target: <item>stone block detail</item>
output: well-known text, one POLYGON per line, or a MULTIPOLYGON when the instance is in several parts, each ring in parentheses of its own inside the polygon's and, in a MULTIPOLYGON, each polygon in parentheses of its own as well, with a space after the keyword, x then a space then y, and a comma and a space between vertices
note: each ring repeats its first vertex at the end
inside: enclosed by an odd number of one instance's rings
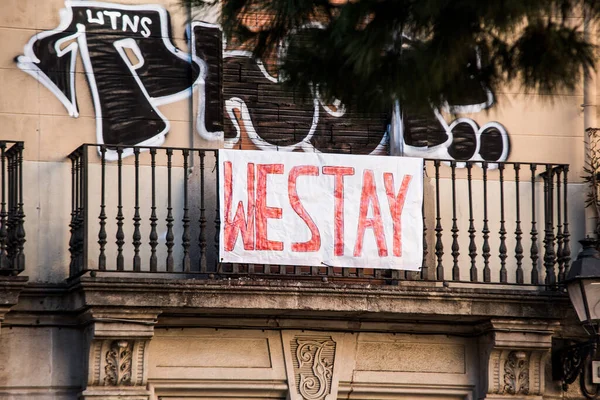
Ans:
POLYGON ((554 326, 540 325, 533 323, 525 323, 518 321, 493 321, 488 326, 489 331, 486 337, 482 340, 483 348, 482 361, 487 363, 487 368, 482 373, 482 388, 486 394, 480 398, 488 399, 505 398, 509 397, 520 398, 527 396, 543 396, 545 381, 544 377, 546 361, 550 354, 551 339, 554 326))
POLYGON ((103 399, 134 400, 148 400, 150 395, 146 387, 148 371, 147 364, 149 342, 152 338, 158 313, 146 310, 127 312, 121 310, 91 309, 81 315, 81 321, 87 325, 87 349, 88 355, 86 388, 80 395, 81 400, 103 399))

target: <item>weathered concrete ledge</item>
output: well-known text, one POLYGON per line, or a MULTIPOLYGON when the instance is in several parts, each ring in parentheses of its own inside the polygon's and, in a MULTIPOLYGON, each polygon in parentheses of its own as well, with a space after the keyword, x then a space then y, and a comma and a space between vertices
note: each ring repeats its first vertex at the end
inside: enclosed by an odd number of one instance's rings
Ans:
POLYGON ((140 309, 155 310, 163 319, 172 316, 197 318, 221 316, 233 316, 249 319, 256 318, 279 319, 312 318, 397 322, 416 320, 429 322, 473 324, 495 318, 517 318, 543 320, 561 320, 572 313, 567 296, 563 292, 546 290, 538 286, 529 286, 453 283, 449 285, 440 282, 402 281, 396 286, 345 284, 327 282, 235 279, 214 280, 113 277, 81 277, 67 284, 54 286, 32 284, 24 289, 21 300, 12 313, 16 319, 38 312, 52 313, 70 318, 91 308, 114 309, 140 309), (39 303, 44 297, 44 304, 39 303))

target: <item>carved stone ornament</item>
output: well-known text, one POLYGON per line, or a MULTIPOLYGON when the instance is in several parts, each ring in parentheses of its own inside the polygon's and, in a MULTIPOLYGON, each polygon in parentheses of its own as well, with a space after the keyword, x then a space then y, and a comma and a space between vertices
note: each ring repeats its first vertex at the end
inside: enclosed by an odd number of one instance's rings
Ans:
POLYGON ((106 363, 105 368, 105 376, 104 380, 106 385, 118 386, 121 385, 131 385, 132 369, 132 351, 133 345, 131 341, 121 340, 116 340, 111 343, 110 349, 106 353, 105 359, 106 363))
POLYGON ((331 391, 336 344, 331 337, 296 337, 291 344, 296 382, 296 389, 303 399, 308 400, 323 400, 331 391))
POLYGON ((524 350, 502 349, 496 349, 489 355, 488 374, 488 387, 487 391, 488 395, 515 396, 538 396, 543 394, 544 390, 544 369, 545 361, 549 354, 548 350, 524 350))
POLYGON ((524 351, 511 351, 504 365, 504 392, 513 395, 523 394, 525 395, 529 394, 529 354, 524 351))
POLYGON ((105 340, 94 340, 91 345, 90 352, 90 361, 88 383, 88 387, 95 386, 144 386, 147 380, 144 362, 147 344, 148 340, 103 339, 105 340))

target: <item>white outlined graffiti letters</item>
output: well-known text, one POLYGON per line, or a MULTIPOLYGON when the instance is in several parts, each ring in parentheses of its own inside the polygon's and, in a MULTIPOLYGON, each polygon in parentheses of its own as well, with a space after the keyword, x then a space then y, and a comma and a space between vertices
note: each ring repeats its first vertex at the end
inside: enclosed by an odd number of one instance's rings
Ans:
POLYGON ((161 145, 169 128, 169 122, 156 107, 190 96, 192 86, 203 77, 206 67, 203 61, 182 52, 172 44, 168 11, 158 5, 131 6, 89 1, 65 1, 65 8, 61 12, 61 23, 57 29, 40 33, 31 38, 25 48, 24 55, 17 57, 18 67, 36 78, 57 96, 72 117, 78 117, 75 81, 75 61, 78 53, 82 59, 95 110, 97 138, 97 143, 135 145, 161 145))
MULTIPOLYGON (((75 78, 77 56, 81 59, 95 109, 97 144, 161 145, 170 129, 170 123, 159 110, 160 105, 178 101, 192 95, 194 89, 198 92, 195 129, 207 141, 224 140, 225 147, 242 147, 242 140, 247 138, 246 147, 268 150, 373 154, 387 154, 389 137, 401 140, 403 155, 447 159, 503 161, 508 157, 509 145, 507 132, 501 124, 493 121, 481 127, 471 118, 458 118, 448 123, 438 109, 424 115, 401 105, 377 112, 358 113, 340 104, 324 104, 317 95, 302 100, 284 89, 278 79, 270 74, 262 63, 246 51, 234 48, 224 50, 222 32, 218 25, 193 20, 188 31, 190 54, 180 51, 172 42, 169 12, 160 5, 122 5, 98 1, 66 0, 57 29, 37 33, 25 46, 24 54, 16 58, 18 67, 47 87, 61 102, 71 117, 79 116, 75 78), (398 123, 390 136, 392 114, 398 123)), ((443 110, 449 113, 473 113, 491 107, 495 97, 475 79, 473 69, 481 68, 475 51, 473 60, 467 67, 464 75, 466 91, 443 110)), ((109 150, 108 159, 116 159, 116 153, 109 150)), ((133 152, 125 151, 125 157, 133 152)))

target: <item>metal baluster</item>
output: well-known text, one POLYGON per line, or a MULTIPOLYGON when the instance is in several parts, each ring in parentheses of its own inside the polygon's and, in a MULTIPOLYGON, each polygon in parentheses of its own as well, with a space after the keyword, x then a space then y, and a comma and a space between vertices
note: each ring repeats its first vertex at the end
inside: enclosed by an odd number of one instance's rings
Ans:
POLYGON ((564 173, 563 192, 564 219, 563 226, 563 251, 562 255, 563 259, 564 271, 565 276, 567 275, 570 265, 571 258, 570 241, 570 235, 568 227, 568 208, 567 204, 568 188, 568 177, 569 165, 563 166, 564 173))
POLYGON ((491 282, 491 273, 489 265, 490 252, 489 237, 490 230, 489 229, 488 222, 487 205, 488 207, 487 198, 487 172, 488 166, 487 162, 482 162, 483 178, 483 196, 484 214, 483 227, 482 232, 483 236, 482 255, 484 260, 484 264, 483 275, 484 282, 491 282))
MULTIPOLYGON (((80 242, 81 246, 80 253, 80 270, 83 271, 87 266, 87 226, 88 228, 87 219, 87 186, 88 146, 83 144, 82 148, 81 169, 81 173, 80 177, 81 181, 81 186, 80 194, 81 198, 80 203, 80 242)), ((20 192, 22 197, 22 179, 20 192)), ((21 204, 20 208, 22 211, 22 205, 23 201, 21 200, 21 204)), ((20 251, 23 255, 24 258, 24 252, 20 251)), ((23 233, 23 239, 24 237, 24 231, 23 233)))
MULTIPOLYGON (((15 196, 16 192, 15 169, 15 164, 14 149, 11 148, 9 160, 9 189, 8 234, 8 251, 9 261, 11 268, 15 267, 14 263, 15 245, 15 228, 16 206, 16 201, 15 196)), ((75 233, 75 243, 77 238, 75 233)), ((75 213, 75 222, 77 217, 75 213)), ((75 226, 76 228, 76 221, 75 226)))
POLYGON ((444 253, 443 250, 442 236, 442 232, 440 204, 440 192, 439 185, 440 181, 439 172, 440 163, 439 159, 434 161, 435 170, 436 192, 436 226, 435 230, 436 234, 436 240, 435 253, 437 257, 437 261, 436 276, 437 280, 444 280, 444 274, 442 258, 444 253))
POLYGON ((467 166, 467 178, 468 186, 469 208, 469 256, 471 260, 470 275, 470 279, 473 283, 478 281, 478 273, 476 263, 477 252, 477 248, 475 240, 476 234, 475 236, 476 230, 474 226, 473 207, 472 182, 472 171, 473 163, 468 161, 467 166))
POLYGON ((522 238, 522 233, 520 215, 520 185, 519 178, 520 164, 514 164, 515 176, 516 202, 516 222, 515 237, 516 241, 515 248, 515 257, 517 266, 516 271, 516 283, 520 284, 524 284, 524 274, 522 266, 522 260, 524 257, 523 253, 522 238))
POLYGON ((456 162, 452 161, 451 164, 452 197, 452 220, 453 222, 451 230, 453 239, 451 248, 452 252, 453 259, 452 280, 456 281, 460 281, 460 274, 458 262, 458 258, 460 254, 459 250, 458 235, 459 230, 457 225, 456 208, 456 172, 456 162))
POLYGON ((189 230, 190 220, 188 212, 188 164, 189 150, 185 148, 182 152, 184 160, 183 164, 184 180, 184 203, 182 220, 183 224, 182 242, 183 252, 183 269, 185 272, 189 272, 191 268, 191 264, 189 252, 190 242, 190 237, 189 230))
POLYGON ((6 157, 5 153, 6 147, 6 142, 0 142, 1 182, 0 217, 0 269, 9 269, 9 262, 7 254, 7 223, 6 200, 6 174, 5 172, 6 168, 5 163, 6 157))
POLYGON ((499 255, 501 268, 500 269, 500 283, 507 283, 506 257, 507 259, 506 235, 504 207, 504 164, 500 163, 498 166, 499 172, 500 198, 500 227, 499 234, 500 238, 499 255))
MULTIPOLYGON (((76 273, 80 271, 79 266, 80 268, 81 242, 81 218, 80 220, 81 204, 80 202, 81 198, 81 190, 82 190, 80 177, 81 173, 82 157, 82 148, 80 148, 78 152, 77 158, 76 171, 76 195, 75 222, 75 251, 74 268, 76 273)), ((16 173, 13 170, 15 182, 13 186, 16 189, 16 173)), ((13 260, 13 269, 15 265, 13 260)), ((16 168, 16 164, 14 167, 16 168)), ((16 190, 15 191, 16 196, 16 190)))
POLYGON ((151 164, 151 201, 150 228, 149 241, 151 256, 150 254, 149 268, 151 272, 157 272, 157 261, 156 248, 158 244, 157 224, 156 205, 156 148, 150 148, 151 164))
MULTIPOLYGON (((423 230, 423 258, 422 262, 421 275, 420 275, 422 280, 429 280, 428 266, 427 261, 428 252, 427 235, 427 226, 425 212, 425 202, 423 198, 422 208, 423 230)), ((424 160, 423 167, 423 176, 426 176, 426 163, 424 160)), ((357 269, 357 273, 360 278, 361 276, 362 269, 357 269)))
POLYGON ((133 149, 134 153, 135 184, 135 194, 134 192, 135 200, 133 221, 134 228, 133 237, 132 235, 134 249, 133 266, 133 271, 141 271, 141 266, 140 247, 142 243, 142 238, 140 230, 141 220, 139 209, 140 209, 139 202, 139 188, 140 184, 139 179, 139 159, 140 149, 136 147, 133 149))
POLYGON ((124 265, 123 246, 125 242, 125 235, 123 229, 123 222, 124 218, 122 210, 123 209, 122 198, 122 157, 123 149, 119 147, 117 150, 118 159, 117 166, 118 173, 117 188, 118 194, 117 217, 116 215, 117 225, 116 239, 117 249, 117 257, 116 262, 118 271, 124 271, 124 265))
POLYGON ((556 260, 558 264, 558 282, 562 281, 564 279, 564 275, 563 242, 562 223, 561 208, 561 199, 562 195, 561 186, 561 176, 562 170, 559 166, 556 170, 556 178, 557 176, 556 185, 557 225, 556 238, 557 242, 556 255, 556 260))
MULTIPOLYGON (((77 164, 77 157, 73 152, 69 157, 71 160, 71 218, 69 226, 70 228, 69 251, 71 256, 69 268, 71 277, 75 275, 76 245, 76 213, 75 215, 76 207, 76 201, 77 197, 76 195, 77 187, 76 189, 77 182, 76 178, 77 164)), ((10 181, 12 178, 11 174, 12 164, 11 160, 9 158, 9 185, 12 185, 10 181)), ((9 214, 11 205, 10 198, 12 194, 9 186, 9 214)))
POLYGON ((105 210, 106 206, 105 200, 106 172, 106 147, 102 145, 100 146, 101 160, 101 199, 99 219, 99 227, 100 225, 98 236, 99 251, 98 266, 99 270, 106 270, 106 260, 105 247, 107 243, 106 220, 107 218, 105 210))
POLYGON ((172 213, 172 158, 173 150, 169 148, 166 149, 167 161, 167 209, 166 224, 167 230, 165 239, 166 239, 167 254, 166 263, 166 270, 170 272, 174 271, 174 263, 173 254, 174 240, 173 225, 174 219, 172 213))
POLYGON ((544 201, 545 207, 545 223, 544 252, 544 265, 546 272, 545 284, 549 286, 554 286, 556 282, 556 277, 554 269, 555 261, 554 237, 553 220, 553 170, 551 165, 547 163, 544 178, 544 185, 545 197, 544 201))
POLYGON ((535 180, 537 165, 532 163, 530 167, 531 173, 532 209, 532 217, 531 230, 530 232, 531 238, 530 257, 532 261, 531 280, 531 284, 535 285, 539 284, 539 274, 538 267, 539 251, 537 243, 537 239, 538 233, 536 226, 536 206, 535 195, 536 193, 535 180))
POLYGON ((216 175, 216 194, 217 192, 216 201, 215 229, 215 235, 214 237, 216 253, 217 254, 216 261, 215 269, 218 273, 219 270, 220 262, 219 256, 220 246, 219 242, 220 238, 220 227, 221 223, 220 216, 220 197, 219 160, 219 155, 218 150, 215 150, 215 168, 214 168, 216 175))
POLYGON ((201 149, 199 154, 200 158, 200 211, 199 226, 200 230, 199 237, 199 248, 200 256, 199 258, 200 272, 205 273, 207 272, 206 254, 206 227, 205 204, 205 151, 201 149))

